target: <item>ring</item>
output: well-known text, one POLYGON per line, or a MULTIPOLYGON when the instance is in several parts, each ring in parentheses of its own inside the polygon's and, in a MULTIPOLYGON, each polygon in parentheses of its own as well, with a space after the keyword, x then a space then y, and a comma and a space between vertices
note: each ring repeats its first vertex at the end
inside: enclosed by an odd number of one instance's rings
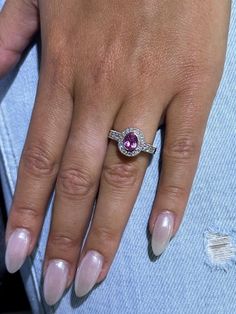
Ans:
POLYGON ((126 156, 131 157, 135 156, 141 152, 145 152, 150 154, 154 154, 157 148, 152 145, 145 142, 144 134, 143 133, 140 129, 136 128, 126 128, 126 129, 120 132, 119 132, 115 130, 110 130, 108 135, 108 139, 109 138, 118 142, 118 147, 120 152, 126 156))

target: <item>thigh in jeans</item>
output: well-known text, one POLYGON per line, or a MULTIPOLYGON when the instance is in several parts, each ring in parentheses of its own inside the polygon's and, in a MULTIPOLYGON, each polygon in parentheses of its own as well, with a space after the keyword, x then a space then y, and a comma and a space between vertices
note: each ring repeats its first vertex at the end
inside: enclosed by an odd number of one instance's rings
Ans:
MULTIPOLYGON (((48 234, 53 196, 50 202, 39 242, 34 254, 28 258, 21 272, 34 313, 143 313, 194 313, 236 313, 236 225, 235 196, 236 184, 234 176, 236 172, 236 139, 235 135, 236 107, 236 60, 235 56, 236 46, 234 42, 236 35, 236 5, 233 1, 228 48, 224 74, 209 117, 197 173, 194 182, 191 194, 181 227, 165 252, 158 259, 152 255, 147 231, 149 215, 154 197, 159 174, 158 168, 159 154, 155 155, 148 168, 140 192, 125 230, 118 250, 107 278, 83 298, 76 298, 72 288, 68 290, 59 304, 53 307, 48 307, 43 300, 41 275, 44 252, 48 234)), ((38 51, 36 43, 26 54, 20 65, 0 82, 0 172, 4 190, 4 195, 9 211, 16 180, 17 170, 33 107, 38 77, 38 51)), ((161 131, 157 131, 155 142, 156 146, 160 147, 162 139, 161 131)))

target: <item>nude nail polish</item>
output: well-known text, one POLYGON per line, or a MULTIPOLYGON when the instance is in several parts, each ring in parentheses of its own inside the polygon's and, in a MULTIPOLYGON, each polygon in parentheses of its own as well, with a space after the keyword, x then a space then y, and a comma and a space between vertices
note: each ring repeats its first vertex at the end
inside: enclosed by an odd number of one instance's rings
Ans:
POLYGON ((76 278, 75 279, 75 292, 78 297, 81 297, 85 295, 92 289, 95 284, 100 273, 102 268, 104 259, 102 255, 96 251, 92 250, 87 252, 85 256, 83 258, 77 270, 76 278))
POLYGON ((69 268, 68 264, 65 260, 56 259, 50 261, 47 268, 44 280, 44 298, 48 305, 53 305, 59 301, 63 294, 66 288, 68 278, 69 268))
POLYGON ((8 272, 13 273, 14 273, 20 269, 24 262, 28 254, 30 242, 30 232, 27 230, 22 228, 18 228, 11 234, 8 240, 5 257, 5 262, 8 272))
POLYGON ((168 245, 171 238, 174 226, 174 220, 175 216, 173 212, 166 210, 161 212, 158 216, 154 226, 152 237, 152 244, 151 242, 153 253, 157 256, 159 256, 165 250, 168 245))

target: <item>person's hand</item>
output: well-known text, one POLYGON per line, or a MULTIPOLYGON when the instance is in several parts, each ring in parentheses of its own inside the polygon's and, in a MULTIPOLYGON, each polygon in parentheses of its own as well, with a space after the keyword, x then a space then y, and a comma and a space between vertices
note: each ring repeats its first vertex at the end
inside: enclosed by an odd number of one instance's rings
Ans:
POLYGON ((7 242, 6 265, 10 272, 17 271, 34 248, 40 232, 50 195, 55 185, 55 196, 52 221, 46 251, 44 267, 44 294, 48 304, 53 304, 59 300, 65 290, 72 282, 79 264, 75 280, 75 291, 78 296, 83 296, 98 282, 102 281, 107 274, 115 255, 140 187, 150 156, 143 152, 135 157, 125 157, 118 150, 116 142, 107 140, 110 128, 120 131, 128 127, 136 127, 142 129, 147 143, 152 143, 161 120, 165 125, 165 137, 162 155, 162 168, 156 197, 149 221, 149 229, 152 235, 152 247, 155 255, 160 255, 179 228, 187 202, 198 161, 204 132, 211 105, 221 77, 225 54, 231 1, 215 1, 167 0, 163 1, 103 0, 92 1, 84 0, 38 0, 8 0, 0 15, 0 76, 6 74, 17 62, 36 31, 40 28, 42 41, 42 55, 38 88, 32 118, 20 162, 16 187, 7 227, 6 238, 7 242), (82 250, 82 243, 91 218, 92 223, 82 250), (93 218, 91 209, 97 194, 97 200, 93 218))

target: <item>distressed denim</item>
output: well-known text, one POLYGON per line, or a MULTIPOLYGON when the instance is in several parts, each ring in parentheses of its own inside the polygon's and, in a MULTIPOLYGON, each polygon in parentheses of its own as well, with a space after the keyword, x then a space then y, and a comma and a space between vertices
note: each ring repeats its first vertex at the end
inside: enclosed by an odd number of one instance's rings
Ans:
MULTIPOLYGON (((165 252, 158 259, 152 255, 147 229, 149 216, 154 198, 159 174, 158 165, 160 151, 156 153, 147 170, 143 183, 114 260, 106 279, 83 298, 76 298, 72 287, 67 290, 62 300, 55 306, 49 307, 44 303, 42 291, 42 266, 49 227, 53 197, 50 202, 39 242, 33 255, 28 258, 21 271, 24 282, 34 313, 46 313, 117 314, 129 313, 192 314, 202 313, 227 314, 236 313, 236 182, 235 178, 236 168, 236 3, 233 1, 226 62, 223 77, 212 107, 204 137, 199 164, 188 203, 181 226, 165 252)), ((37 43, 29 48, 19 66, 0 81, 0 172, 8 211, 10 207, 15 186, 19 161, 30 120, 34 102, 38 78, 38 68, 39 52, 37 43)), ((155 144, 160 147, 162 140, 161 131, 157 130, 155 144)), ((4 0, 0 0, 1 6, 4 0)))

